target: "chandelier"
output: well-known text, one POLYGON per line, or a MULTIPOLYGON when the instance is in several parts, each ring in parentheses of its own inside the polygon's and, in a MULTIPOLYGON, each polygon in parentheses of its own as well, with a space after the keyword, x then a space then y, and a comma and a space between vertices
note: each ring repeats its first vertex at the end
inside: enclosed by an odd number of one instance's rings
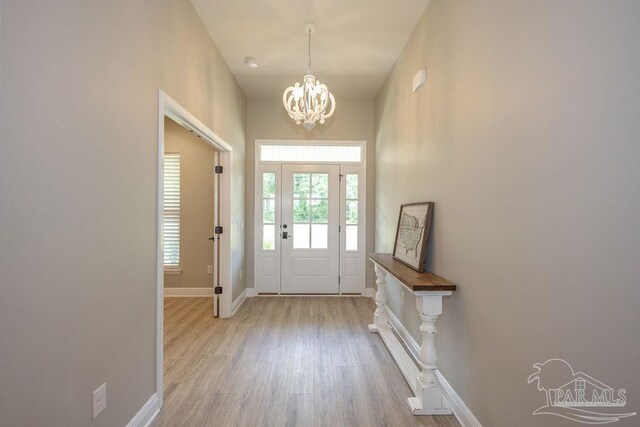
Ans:
POLYGON ((308 68, 302 84, 296 82, 294 86, 288 87, 283 94, 283 103, 286 110, 290 117, 298 124, 302 123, 305 128, 310 131, 318 120, 320 124, 325 124, 325 119, 329 117, 334 113, 335 107, 335 100, 333 95, 329 91, 326 85, 316 80, 311 70, 311 35, 316 29, 314 23, 308 23, 304 25, 305 32, 308 34, 308 68))

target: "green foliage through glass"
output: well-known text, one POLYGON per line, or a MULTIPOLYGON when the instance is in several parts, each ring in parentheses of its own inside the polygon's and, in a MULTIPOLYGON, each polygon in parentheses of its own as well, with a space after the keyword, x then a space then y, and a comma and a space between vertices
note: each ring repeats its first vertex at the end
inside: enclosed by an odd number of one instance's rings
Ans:
POLYGON ((275 199, 264 199, 263 202, 263 223, 275 223, 275 199))
POLYGON ((311 198, 328 198, 328 174, 323 173, 321 174, 312 174, 311 181, 312 185, 311 192, 311 198))
POLYGON ((310 174, 303 174, 293 173, 293 192, 294 198, 309 198, 310 188, 310 174))
POLYGON ((311 209, 312 222, 315 223, 328 224, 328 199, 322 199, 320 200, 312 200, 311 209))
POLYGON ((350 200, 346 202, 346 224, 358 224, 358 201, 356 200, 350 200))
POLYGON ((263 198, 275 198, 275 173, 270 172, 268 173, 263 173, 263 198))
POLYGON ((358 174, 346 174, 346 199, 358 199, 358 174))
POLYGON ((303 199, 294 199, 293 204, 293 223, 310 223, 309 200, 303 199))

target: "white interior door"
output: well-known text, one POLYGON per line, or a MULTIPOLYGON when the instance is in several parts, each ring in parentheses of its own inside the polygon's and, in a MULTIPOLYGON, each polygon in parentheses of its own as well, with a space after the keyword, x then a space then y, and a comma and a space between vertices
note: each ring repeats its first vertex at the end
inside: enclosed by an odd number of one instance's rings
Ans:
POLYGON ((281 293, 298 294, 337 294, 339 290, 339 208, 340 204, 339 189, 339 165, 310 165, 286 164, 282 166, 282 190, 281 207, 282 221, 280 230, 281 248, 281 293))

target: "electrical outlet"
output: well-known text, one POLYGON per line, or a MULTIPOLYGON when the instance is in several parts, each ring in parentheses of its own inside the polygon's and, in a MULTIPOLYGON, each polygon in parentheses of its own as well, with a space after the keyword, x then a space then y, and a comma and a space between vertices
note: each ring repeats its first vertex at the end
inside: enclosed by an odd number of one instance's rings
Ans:
POLYGON ((95 419, 106 407, 106 382, 93 392, 93 418, 95 419))
POLYGON ((213 272, 213 270, 212 265, 207 265, 207 272, 208 274, 212 274, 213 272))

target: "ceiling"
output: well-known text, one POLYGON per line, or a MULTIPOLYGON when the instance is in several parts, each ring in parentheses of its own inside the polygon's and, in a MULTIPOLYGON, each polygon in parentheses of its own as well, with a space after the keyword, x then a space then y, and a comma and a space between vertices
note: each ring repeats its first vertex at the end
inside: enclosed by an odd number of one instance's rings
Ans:
POLYGON ((327 85, 336 98, 373 98, 391 69, 430 0, 191 0, 193 5, 247 97, 253 99, 280 98, 285 88, 301 80, 307 69, 307 36, 303 28, 305 22, 314 22, 317 28, 311 39, 312 69, 317 78, 327 85), (256 57, 259 67, 252 70, 243 65, 246 56, 256 57))

